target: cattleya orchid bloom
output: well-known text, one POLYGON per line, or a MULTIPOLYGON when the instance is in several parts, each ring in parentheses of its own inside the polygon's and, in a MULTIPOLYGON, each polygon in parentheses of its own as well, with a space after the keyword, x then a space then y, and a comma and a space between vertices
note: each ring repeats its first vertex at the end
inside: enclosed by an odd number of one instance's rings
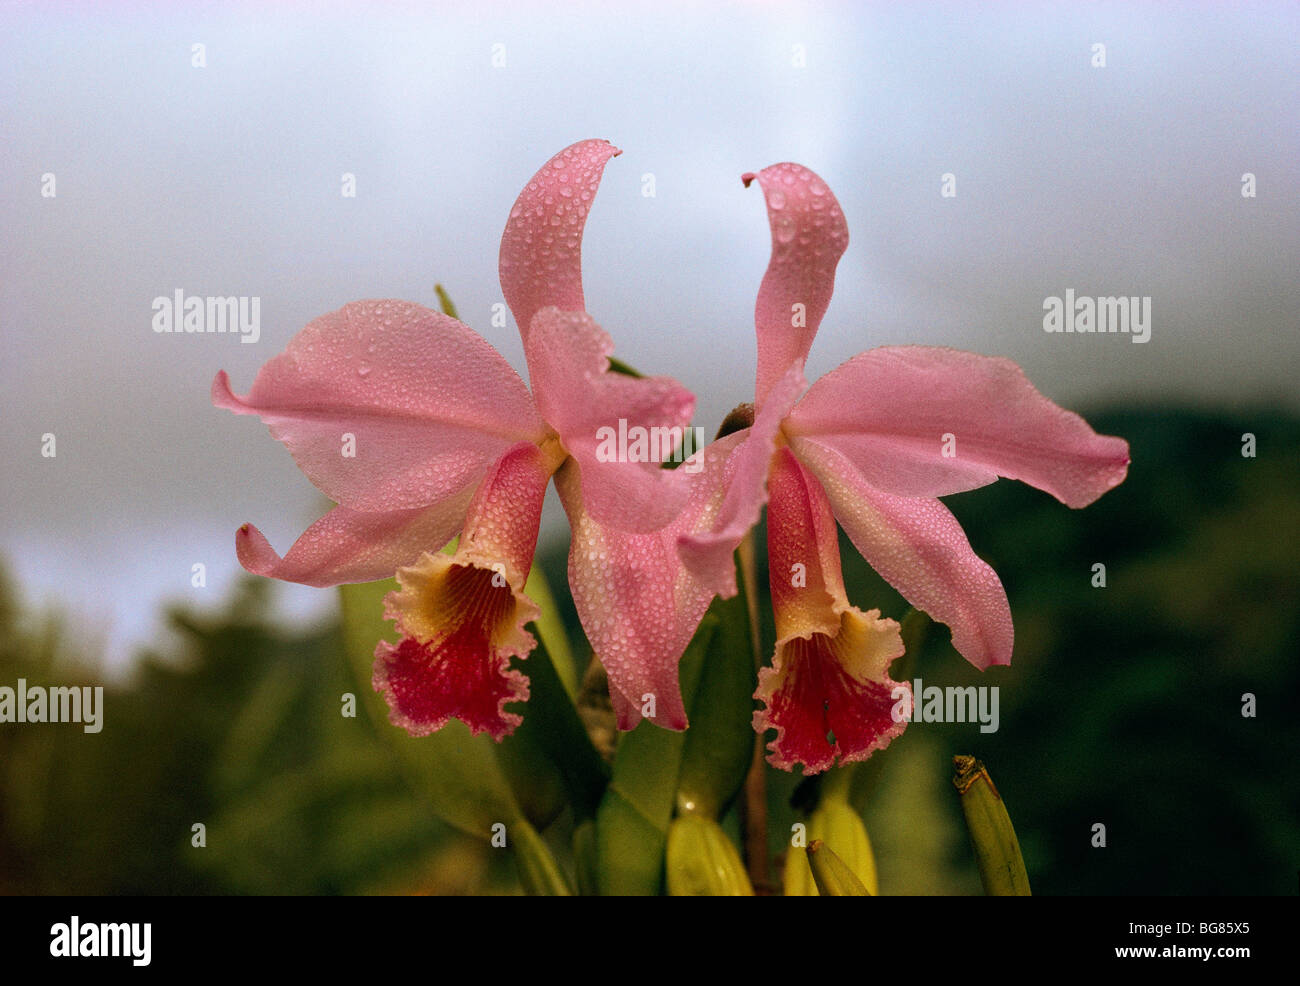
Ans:
MULTIPOLYGON (((503 291, 522 334, 532 393, 497 350, 464 324, 446 315, 405 301, 359 301, 313 321, 260 370, 247 396, 235 396, 223 370, 211 387, 214 404, 240 414, 258 414, 315 485, 337 503, 280 557, 256 528, 246 524, 236 534, 240 564, 256 574, 320 587, 396 576, 401 589, 386 597, 386 615, 397 623, 399 644, 378 643, 373 686, 386 694, 393 723, 425 736, 455 718, 500 740, 522 721, 504 706, 528 699, 527 677, 509 666, 512 657, 525 658, 536 644, 526 627, 540 612, 522 590, 534 556, 544 493, 554 475, 567 512, 583 530, 652 532, 674 520, 685 503, 687 475, 652 462, 606 462, 598 453, 598 435, 604 427, 685 428, 693 412, 694 396, 669 377, 641 378, 610 372, 611 339, 586 313, 581 280, 581 236, 606 162, 620 152, 606 141, 589 140, 558 153, 529 181, 511 211, 500 246, 499 269, 503 291), (455 554, 438 553, 459 533, 455 554)), ((592 641, 606 640, 602 606, 591 594, 603 587, 615 595, 635 594, 635 574, 595 548, 570 559, 570 573, 592 641)), ((626 642, 602 652, 615 694, 638 692, 646 679, 643 657, 626 642)), ((655 634, 658 627, 622 624, 619 633, 655 634)))
POLYGON ((755 309, 758 351, 753 424, 709 447, 726 461, 702 477, 723 475, 726 489, 710 508, 710 529, 689 531, 677 540, 684 566, 704 587, 727 596, 736 592, 732 552, 768 503, 769 571, 777 634, 773 665, 760 672, 755 730, 776 729, 767 760, 785 770, 801 762, 806 775, 865 758, 901 733, 907 722, 893 722, 889 663, 903 651, 897 623, 849 606, 841 580, 836 520, 865 559, 914 606, 950 627, 954 648, 979 669, 1010 663, 1014 631, 1006 593, 996 573, 974 553, 960 526, 938 497, 984 486, 1001 476, 1025 481, 1075 508, 1087 505, 1125 478, 1129 459, 1126 441, 1098 435, 1079 417, 1042 396, 1013 362, 950 349, 917 346, 883 347, 860 353, 807 388, 802 367, 831 298, 836 267, 848 244, 847 225, 838 202, 818 175, 797 164, 781 163, 742 178, 747 187, 756 178, 765 195, 773 248, 755 309))

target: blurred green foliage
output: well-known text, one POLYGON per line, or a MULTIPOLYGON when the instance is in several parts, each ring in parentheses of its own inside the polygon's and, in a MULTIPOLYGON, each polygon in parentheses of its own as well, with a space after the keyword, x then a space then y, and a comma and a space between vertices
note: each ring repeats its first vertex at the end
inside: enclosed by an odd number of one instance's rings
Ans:
MULTIPOLYGON (((953 753, 973 754, 988 764, 1010 811, 1036 894, 1293 893, 1300 860, 1300 715, 1300 564, 1300 420, 1261 410, 1228 416, 1165 409, 1091 415, 1097 430, 1129 439, 1133 461, 1128 481, 1085 510, 1074 511, 1019 483, 1003 482, 947 500, 976 549, 1004 579, 1017 627, 1013 666, 977 673, 952 651, 945 627, 932 626, 910 672, 929 685, 999 685, 999 730, 985 735, 976 724, 913 724, 891 747, 854 771, 853 797, 875 845, 881 893, 979 893, 979 883, 948 777, 953 753), (1245 431, 1257 435, 1257 457, 1240 454, 1245 431), (1257 717, 1241 716, 1244 693, 1256 696, 1257 717), (1106 848, 1091 845, 1096 822, 1106 825, 1106 848), (1091 585, 1096 563, 1106 565, 1106 588, 1091 585)), ((173 608, 174 639, 142 656, 130 681, 106 688, 103 732, 86 735, 79 726, 0 724, 0 893, 516 893, 520 886, 508 856, 438 820, 390 741, 349 660, 341 626, 310 632, 276 626, 268 616, 269 582, 248 578, 219 613, 173 608), (347 693, 357 695, 355 718, 341 714, 347 693), (192 845, 194 824, 205 825, 205 847, 192 845)), ((92 683, 98 674, 94 650, 71 639, 60 616, 27 611, 9 581, 0 578, 0 685, 92 683)), ((775 857, 788 847, 790 828, 816 800, 816 782, 768 770, 770 844, 775 857)), ((850 600, 900 619, 907 605, 843 542, 850 600)), ((565 545, 559 543, 539 556, 573 640, 582 639, 565 587, 565 545)), ((772 622, 763 592, 763 653, 772 653, 772 622)), ((556 824, 569 834, 578 820, 567 811, 556 824)), ((721 821, 735 833, 734 807, 721 821)))

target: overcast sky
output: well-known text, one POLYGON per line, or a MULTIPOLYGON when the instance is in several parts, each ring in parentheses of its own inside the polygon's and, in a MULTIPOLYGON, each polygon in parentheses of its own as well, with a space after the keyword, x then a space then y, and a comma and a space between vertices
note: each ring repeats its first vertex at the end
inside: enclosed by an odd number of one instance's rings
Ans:
MULTIPOLYGON (((1300 231, 1300 4, 1040 4, 476 4, 277 6, 5 4, 0 18, 0 318, 3 327, 0 549, 34 602, 56 601, 105 631, 115 661, 152 635, 160 600, 220 601, 236 574, 233 531, 251 520, 283 551, 319 511, 318 495, 259 421, 214 410, 207 395, 215 371, 228 369, 237 392, 309 320, 358 298, 395 297, 434 305, 433 282, 447 285, 464 319, 524 370, 514 325, 492 327, 498 241, 513 198, 553 152, 581 138, 607 137, 625 151, 609 165, 586 232, 587 308, 614 337, 621 357, 648 372, 672 372, 699 395, 699 422, 711 434, 727 410, 752 396, 754 298, 770 245, 761 195, 738 176, 787 159, 817 170, 843 204, 851 233, 832 304, 809 362, 810 380, 870 345, 908 343, 947 345, 1015 358, 1048 396, 1075 409, 1170 400, 1220 408, 1297 400, 1300 231), (1043 299, 1065 293, 1151 297, 1151 340, 1044 333, 1043 299), (153 333, 153 298, 175 293, 259 297, 261 338, 153 333), (193 563, 207 565, 207 588, 189 586, 193 563), (57 456, 41 457, 43 434, 56 435, 57 456), (356 198, 341 195, 344 172, 355 176, 356 198), (942 175, 954 175, 956 196, 941 196, 942 175), (1243 173, 1255 175, 1255 197, 1242 196, 1243 173)), ((289 612, 308 614, 333 604, 333 592, 295 587, 281 596, 289 612)), ((548 531, 563 535, 562 514, 550 506, 548 531)))

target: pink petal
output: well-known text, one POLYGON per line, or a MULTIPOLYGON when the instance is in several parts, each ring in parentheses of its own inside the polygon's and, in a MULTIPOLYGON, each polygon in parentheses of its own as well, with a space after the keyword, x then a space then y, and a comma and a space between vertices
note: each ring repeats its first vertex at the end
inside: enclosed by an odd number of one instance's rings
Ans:
POLYGON ((241 565, 253 574, 320 587, 390 578, 399 567, 413 563, 424 551, 438 551, 456 535, 463 523, 473 487, 467 487, 430 507, 375 513, 360 512, 337 506, 316 521, 300 536, 283 559, 278 555, 258 529, 247 523, 236 534, 236 550, 241 565))
POLYGON ((240 414, 260 414, 275 438, 284 442, 307 477, 330 498, 357 511, 393 511, 425 506, 454 495, 478 481, 489 464, 518 439, 542 440, 545 432, 526 387, 508 363, 484 340, 458 321, 418 305, 399 301, 360 301, 313 321, 293 338, 284 351, 264 364, 246 398, 234 395, 223 370, 212 384, 212 403, 240 414))
POLYGON ((742 439, 738 432, 696 453, 702 471, 693 475, 690 498, 671 524, 659 532, 633 533, 600 524, 586 508, 575 463, 569 461, 556 475, 556 484, 570 521, 572 537, 569 559, 569 579, 574 601, 589 642, 608 673, 611 697, 621 730, 633 729, 641 720, 648 696, 654 696, 655 723, 668 729, 685 729, 688 722, 678 682, 678 663, 715 594, 692 575, 680 561, 675 547, 680 536, 707 525, 721 500, 721 476, 730 452, 742 439))
POLYGON ((813 442, 843 454, 875 489, 904 496, 936 497, 975 488, 1003 477, 1019 479, 1049 493, 1073 508, 1087 505, 1125 478, 1129 461, 1127 442, 1119 438, 1097 435, 1081 417, 1054 404, 1035 389, 1015 362, 946 348, 907 346, 878 348, 859 354, 816 382, 792 412, 786 430, 795 451, 803 458, 813 442))
POLYGON ((533 561, 543 505, 553 463, 537 446, 525 441, 512 446, 489 470, 469 506, 456 556, 489 569, 499 566, 504 577, 522 590, 533 561))
POLYGON ((708 529, 697 534, 683 535, 678 547, 683 561, 697 577, 719 595, 730 597, 737 592, 733 554, 745 535, 758 521, 767 496, 766 480, 782 421, 806 385, 800 366, 789 368, 772 389, 768 399, 758 411, 753 425, 741 433, 745 438, 730 451, 720 478, 725 492, 708 529))
POLYGON ((848 244, 847 225, 838 201, 816 174, 798 164, 782 163, 741 177, 747 187, 756 177, 764 192, 772 236, 771 257, 758 294, 755 312, 758 350, 755 404, 761 407, 769 391, 790 367, 803 364, 832 296, 836 267, 848 244))
POLYGON ((754 727, 760 734, 774 728, 778 735, 768 744, 770 764, 788 771, 801 762, 805 774, 818 773, 834 765, 863 760, 902 732, 907 721, 894 717, 896 684, 888 677, 889 664, 904 652, 897 622, 879 619, 879 610, 863 613, 849 604, 843 588, 837 532, 825 492, 786 448, 776 454, 769 483, 768 540, 770 582, 778 638, 772 667, 761 669, 755 697, 767 706, 754 714, 754 727))
POLYGON ((513 206, 502 239, 499 258, 500 281, 522 337, 527 341, 534 315, 543 307, 554 306, 564 311, 585 311, 581 274, 581 244, 585 222, 607 161, 622 152, 605 140, 586 140, 568 147, 551 158, 526 185, 513 206))
POLYGON ((876 490, 850 460, 833 450, 811 442, 799 450, 800 461, 818 478, 830 501, 835 516, 867 562, 917 608, 951 627, 953 647, 977 668, 1011 663, 1013 627, 1005 591, 995 572, 974 554, 958 522, 939 500, 898 496, 876 490))
POLYGON ((679 445, 694 409, 694 396, 675 380, 667 377, 636 378, 608 370, 613 344, 609 336, 584 312, 565 312, 549 307, 536 314, 526 350, 537 405, 548 424, 557 431, 565 449, 579 464, 585 506, 599 522, 632 531, 653 531, 672 521, 686 500, 686 479, 681 468, 667 471, 659 467, 679 445))
POLYGON ((815 478, 798 461, 787 447, 773 455, 769 480, 770 498, 767 529, 769 580, 777 638, 782 641, 815 633, 832 634, 839 628, 841 612, 849 606, 842 578, 838 535, 828 498, 815 478))

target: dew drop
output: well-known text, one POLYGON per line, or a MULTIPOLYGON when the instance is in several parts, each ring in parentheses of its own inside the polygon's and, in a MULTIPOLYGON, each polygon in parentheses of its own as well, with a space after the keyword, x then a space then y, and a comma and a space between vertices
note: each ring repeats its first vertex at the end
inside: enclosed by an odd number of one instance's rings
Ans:
POLYGON ((786 198, 785 193, 778 189, 773 189, 769 195, 768 200, 769 207, 774 210, 779 210, 783 209, 786 203, 786 198))

